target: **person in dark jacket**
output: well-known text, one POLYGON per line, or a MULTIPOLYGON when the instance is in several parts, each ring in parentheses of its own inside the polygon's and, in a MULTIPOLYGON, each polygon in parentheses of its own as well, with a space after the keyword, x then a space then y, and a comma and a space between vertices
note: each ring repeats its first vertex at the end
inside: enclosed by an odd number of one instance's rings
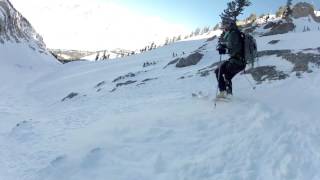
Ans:
POLYGON ((229 95, 232 95, 232 78, 238 73, 245 69, 246 63, 244 57, 244 46, 240 31, 234 21, 231 21, 223 25, 223 33, 220 41, 217 47, 220 55, 229 53, 230 58, 219 66, 215 71, 216 76, 220 93, 217 96, 217 98, 224 98, 229 95))

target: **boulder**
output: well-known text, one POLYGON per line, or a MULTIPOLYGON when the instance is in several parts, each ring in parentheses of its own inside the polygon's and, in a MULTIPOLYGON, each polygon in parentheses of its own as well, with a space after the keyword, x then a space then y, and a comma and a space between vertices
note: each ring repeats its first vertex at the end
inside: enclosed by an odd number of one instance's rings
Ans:
POLYGON ((192 65, 196 65, 202 58, 203 56, 204 55, 198 52, 196 52, 192 54, 185 58, 180 58, 177 64, 176 65, 177 68, 181 68, 190 66, 192 65))

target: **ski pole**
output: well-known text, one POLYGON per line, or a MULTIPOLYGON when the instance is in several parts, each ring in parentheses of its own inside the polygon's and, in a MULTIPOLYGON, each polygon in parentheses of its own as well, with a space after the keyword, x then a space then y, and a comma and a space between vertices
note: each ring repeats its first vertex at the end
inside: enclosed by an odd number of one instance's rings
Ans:
MULTIPOLYGON (((217 85, 216 92, 216 96, 217 98, 219 87, 220 75, 221 71, 220 73, 221 69, 221 64, 222 58, 222 54, 220 54, 219 67, 218 71, 218 75, 217 82, 218 80, 217 85)), ((217 103, 216 102, 217 102, 216 99, 215 97, 215 103, 214 102, 215 108, 217 103)))

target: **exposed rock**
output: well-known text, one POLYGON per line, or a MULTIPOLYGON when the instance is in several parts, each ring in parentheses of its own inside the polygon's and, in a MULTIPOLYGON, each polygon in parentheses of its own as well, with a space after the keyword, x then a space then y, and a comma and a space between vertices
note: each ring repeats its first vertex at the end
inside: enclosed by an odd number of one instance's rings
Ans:
MULTIPOLYGON (((267 51, 262 51, 258 52, 258 57, 276 55, 274 56, 280 57, 284 60, 288 61, 294 65, 292 72, 296 72, 297 76, 302 73, 299 72, 311 72, 313 71, 309 69, 309 64, 311 63, 316 65, 320 68, 320 54, 306 53, 301 52, 297 53, 292 53, 291 50, 265 50, 267 51)), ((284 73, 283 71, 278 71, 276 70, 276 66, 263 66, 255 68, 246 71, 246 73, 251 74, 255 80, 256 81, 260 83, 261 82, 267 80, 280 80, 289 77, 289 75, 284 73)), ((220 62, 216 62, 209 66, 204 68, 200 69, 197 74, 203 77, 210 75, 214 70, 214 68, 219 66, 220 62)), ((310 50, 320 50, 320 48, 315 48, 317 49, 307 49, 310 50)), ((221 62, 222 63, 225 61, 221 62)))
POLYGON ((297 71, 307 72, 311 71, 309 69, 309 63, 312 63, 317 65, 320 66, 320 54, 306 53, 301 52, 297 53, 290 53, 282 55, 283 58, 289 61, 294 64, 294 67, 292 71, 298 72, 297 71))
POLYGON ((266 24, 263 28, 265 29, 269 29, 276 25, 276 23, 274 22, 270 22, 266 24))
POLYGON ((134 77, 136 76, 136 74, 129 72, 131 73, 125 74, 127 75, 120 76, 113 80, 112 82, 116 82, 127 78, 134 77))
POLYGON ((61 100, 62 102, 68 99, 71 99, 79 95, 80 94, 76 93, 73 92, 71 93, 65 97, 61 100))
POLYGON ((197 52, 193 54, 192 54, 185 58, 180 58, 177 64, 176 65, 177 68, 181 68, 190 66, 195 65, 202 59, 203 56, 204 55, 198 52, 197 52))
POLYGON ((250 24, 246 24, 239 28, 244 32, 250 34, 254 32, 257 28, 259 26, 252 24, 254 23, 248 23, 250 24))
POLYGON ((205 77, 209 75, 210 75, 210 73, 214 71, 214 70, 220 66, 220 64, 224 63, 226 61, 222 61, 220 62, 216 62, 209 66, 201 69, 199 70, 198 70, 197 74, 201 76, 201 77, 205 77))
POLYGON ((136 82, 138 81, 134 81, 130 80, 128 81, 127 81, 123 83, 118 83, 117 82, 116 87, 118 87, 131 84, 136 82))
POLYGON ((103 86, 107 83, 105 81, 99 82, 94 88, 98 89, 95 91, 100 92, 102 90, 102 86, 103 86))
MULTIPOLYGON (((291 53, 291 51, 289 50, 269 50, 265 51, 262 51, 258 52, 258 57, 276 55, 277 57, 281 57, 295 65, 292 71, 296 72, 298 71, 309 72, 309 63, 312 63, 317 65, 320 66, 320 54, 306 53, 301 52, 297 53, 291 53)), ((308 49, 311 50, 319 50, 317 49, 308 49)))
POLYGON ((178 80, 182 80, 187 78, 191 78, 195 76, 193 75, 189 75, 187 76, 182 76, 178 78, 178 80))
POLYGON ((312 14, 314 14, 314 10, 311 4, 304 2, 300 2, 296 4, 292 9, 292 15, 295 19, 296 18, 306 17, 312 14))
POLYGON ((98 88, 106 84, 106 82, 104 81, 100 82, 94 87, 97 88, 98 88))
POLYGON ((208 43, 204 44, 198 48, 195 52, 200 52, 204 50, 205 50, 205 49, 208 44, 206 44, 208 43))
POLYGON ((218 37, 216 35, 212 37, 207 39, 206 42, 212 41, 216 39, 218 37))
POLYGON ((282 21, 280 21, 277 23, 272 24, 271 29, 269 32, 263 34, 262 36, 267 36, 279 34, 284 34, 294 30, 295 26, 292 22, 282 21))
POLYGON ((267 43, 269 44, 273 44, 271 45, 276 44, 279 42, 280 42, 280 40, 273 40, 269 42, 267 43))
POLYGON ((148 78, 146 79, 145 79, 141 82, 145 82, 158 79, 159 78, 148 78))
POLYGON ((286 54, 291 53, 291 50, 266 50, 264 51, 259 51, 257 55, 259 57, 266 56, 277 55, 278 57, 283 55, 286 54))
POLYGON ((9 0, 3 0, 1 1, 0 2, 0 43, 11 42, 19 43, 22 42, 26 42, 30 43, 29 45, 32 49, 39 50, 40 53, 47 53, 45 44, 44 43, 42 38, 33 28, 27 19, 24 18, 12 5, 9 0))
POLYGON ((173 60, 168 63, 163 69, 167 68, 169 65, 172 65, 177 63, 180 59, 181 58, 177 58, 173 60))
POLYGON ((292 9, 292 17, 294 18, 298 18, 311 16, 315 21, 320 23, 320 17, 317 17, 314 12, 315 11, 312 5, 308 3, 304 2, 300 2, 296 4, 292 9))
POLYGON ((154 61, 152 62, 147 62, 149 61, 143 63, 143 68, 156 65, 158 63, 154 61))
POLYGON ((138 82, 136 80, 132 81, 133 80, 129 80, 123 83, 118 83, 117 82, 116 87, 115 87, 109 92, 114 92, 118 87, 127 85, 132 84, 138 82))
POLYGON ((64 63, 68 63, 74 61, 78 61, 82 58, 86 56, 92 55, 97 52, 84 51, 74 50, 70 50, 54 49, 50 49, 51 54, 57 58, 60 62, 64 63))
POLYGON ((258 82, 259 83, 261 83, 266 80, 281 80, 286 78, 290 76, 281 71, 277 71, 276 68, 276 66, 261 66, 259 67, 253 68, 246 71, 246 74, 251 74, 254 80, 258 82))
POLYGON ((138 71, 134 73, 130 72, 127 74, 120 76, 116 78, 112 81, 113 83, 118 82, 118 81, 123 80, 134 77, 138 76, 140 74, 148 72, 148 70, 143 70, 145 71, 138 71))
POLYGON ((154 80, 157 80, 159 78, 148 78, 143 80, 138 84, 136 85, 139 86, 147 84, 146 83, 146 82, 154 80))

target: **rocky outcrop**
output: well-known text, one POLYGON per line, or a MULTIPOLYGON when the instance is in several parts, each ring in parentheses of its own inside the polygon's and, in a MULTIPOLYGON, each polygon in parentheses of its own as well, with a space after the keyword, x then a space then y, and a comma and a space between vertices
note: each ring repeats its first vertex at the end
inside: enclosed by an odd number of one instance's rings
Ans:
POLYGON ((294 67, 292 71, 297 72, 310 72, 309 65, 311 63, 317 65, 319 68, 320 64, 320 56, 319 54, 307 53, 300 52, 298 53, 290 53, 282 55, 282 57, 293 64, 294 64, 294 67))
POLYGON ((268 29, 271 28, 269 32, 263 34, 263 36, 267 36, 279 34, 284 34, 294 30, 295 26, 292 22, 282 21, 277 22, 279 23, 274 23, 274 22, 267 24, 264 28, 264 29, 268 29))
POLYGON ((279 40, 273 40, 267 43, 273 45, 279 43, 281 41, 279 40))
POLYGON ((46 53, 46 47, 41 36, 37 33, 27 19, 22 16, 12 5, 9 0, 0 0, 0 43, 13 42, 17 43, 24 42, 30 42, 29 44, 30 48, 38 50, 39 52, 46 53))
POLYGON ((281 80, 286 78, 290 76, 281 71, 278 71, 276 68, 276 66, 259 66, 261 67, 254 68, 246 71, 246 74, 251 74, 254 80, 258 83, 262 83, 263 81, 270 80, 281 80))
MULTIPOLYGON (((294 53, 289 50, 265 50, 267 51, 262 51, 258 52, 258 57, 275 55, 278 57, 280 57, 288 61, 294 65, 292 72, 307 72, 311 71, 309 68, 309 63, 314 64, 318 66, 319 68, 320 64, 320 54, 308 53, 303 52, 294 53)), ((318 50, 319 52, 319 48, 315 48, 317 49, 306 49, 309 50, 318 50)))
POLYGON ((275 55, 279 57, 280 56, 291 53, 291 50, 267 50, 263 51, 259 51, 257 55, 258 59, 259 58, 263 56, 268 56, 275 55))
POLYGON ((320 17, 316 16, 314 11, 315 11, 312 5, 308 3, 304 2, 300 2, 298 3, 293 7, 292 12, 292 17, 296 19, 299 18, 311 16, 315 21, 320 23, 320 17))
POLYGON ((269 29, 270 30, 262 35, 263 36, 267 36, 279 34, 284 34, 294 30, 296 26, 293 22, 294 22, 293 19, 308 17, 312 18, 314 21, 320 23, 320 17, 318 16, 316 16, 315 11, 312 5, 308 3, 304 2, 298 2, 292 9, 292 13, 290 17, 289 15, 289 18, 278 20, 280 21, 275 21, 267 23, 263 28, 267 30, 269 29))
POLYGON ((180 58, 177 64, 176 63, 176 67, 180 68, 187 67, 192 65, 196 65, 202 58, 203 56, 204 55, 198 52, 197 52, 193 54, 192 54, 185 58, 180 58))

